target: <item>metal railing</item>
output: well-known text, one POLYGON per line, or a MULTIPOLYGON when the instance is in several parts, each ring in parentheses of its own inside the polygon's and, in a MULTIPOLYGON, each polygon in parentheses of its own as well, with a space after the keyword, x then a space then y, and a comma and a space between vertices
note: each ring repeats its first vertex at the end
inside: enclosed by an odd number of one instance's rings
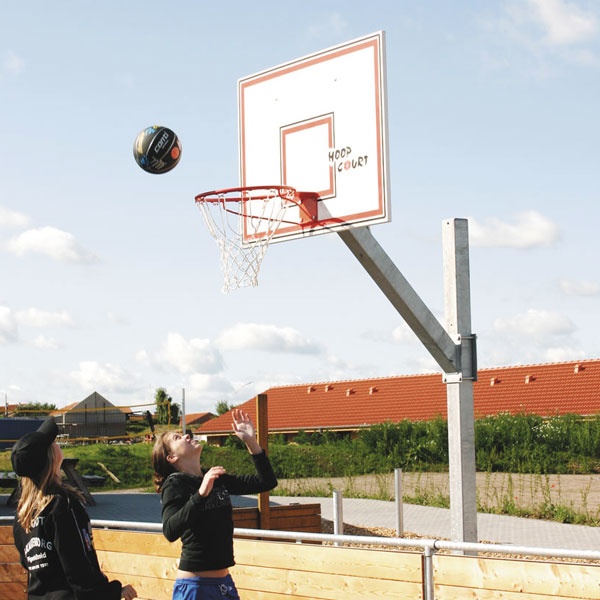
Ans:
MULTIPOLYGON (((349 545, 367 545, 371 547, 380 547, 404 549, 419 548, 423 555, 423 580, 424 600, 434 600, 433 556, 439 551, 446 551, 466 555, 476 555, 480 553, 507 554, 513 555, 572 559, 587 561, 600 561, 600 551, 589 551, 536 547, 520 546, 505 544, 455 542, 431 538, 415 538, 362 536, 338 534, 329 534, 235 528, 233 536, 241 538, 259 538, 263 540, 281 540, 298 543, 309 542, 323 542, 334 546, 349 545)), ((91 519, 93 528, 162 533, 162 524, 130 521, 102 520, 91 519)), ((0 524, 12 524, 14 517, 0 517, 0 524)))

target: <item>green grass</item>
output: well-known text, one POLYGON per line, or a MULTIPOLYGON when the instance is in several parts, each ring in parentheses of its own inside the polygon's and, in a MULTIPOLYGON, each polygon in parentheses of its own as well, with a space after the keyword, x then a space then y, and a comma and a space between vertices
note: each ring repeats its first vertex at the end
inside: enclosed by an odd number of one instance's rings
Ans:
MULTIPOLYGON (((588 502, 589 487, 583 490, 575 505, 566 500, 548 479, 551 474, 592 474, 600 472, 600 416, 584 419, 574 415, 563 415, 545 419, 530 415, 501 415, 475 420, 475 442, 477 471, 486 474, 486 482, 478 487, 478 511, 589 525, 600 525, 600 509, 588 502), (497 473, 511 473, 501 488, 491 482, 497 473), (517 474, 530 474, 525 485, 517 474)), ((270 437, 269 454, 278 479, 297 482, 293 489, 280 486, 274 494, 328 497, 334 491, 327 478, 343 478, 343 494, 347 497, 365 497, 383 500, 394 500, 384 479, 398 467, 405 473, 421 473, 416 485, 404 494, 404 502, 445 507, 449 506, 448 490, 436 488, 428 479, 427 474, 448 471, 447 424, 442 418, 426 422, 382 423, 361 432, 355 439, 339 438, 334 434, 301 434, 293 445, 284 443, 280 436, 270 437), (356 485, 356 476, 373 475, 377 483, 367 491, 356 485)), ((100 444, 64 447, 65 456, 79 459, 78 471, 83 474, 106 476, 104 489, 139 489, 152 491, 151 444, 139 442, 130 445, 100 444), (99 464, 106 466, 121 482, 116 484, 99 464)), ((201 460, 204 465, 222 464, 229 472, 251 473, 253 468, 247 452, 233 436, 224 447, 205 446, 201 460)), ((0 451, 0 471, 12 471, 9 451, 0 451)), ((143 439, 144 431, 135 433, 143 439)))

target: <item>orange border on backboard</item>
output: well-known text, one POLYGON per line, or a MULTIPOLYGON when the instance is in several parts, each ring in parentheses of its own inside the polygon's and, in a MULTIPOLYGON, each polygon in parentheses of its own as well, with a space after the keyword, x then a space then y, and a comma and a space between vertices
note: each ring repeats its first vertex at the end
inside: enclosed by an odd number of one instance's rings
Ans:
MULTIPOLYGON (((369 135, 369 139, 374 138, 372 144, 373 150, 368 159, 375 162, 375 172, 369 176, 374 180, 369 189, 369 204, 350 206, 349 212, 336 214, 334 210, 328 210, 327 199, 335 199, 339 192, 336 177, 344 175, 345 164, 352 165, 349 161, 333 162, 327 166, 328 184, 319 188, 323 195, 319 201, 320 212, 317 222, 294 225, 286 222, 282 225, 273 241, 307 236, 354 226, 361 226, 391 221, 388 173, 387 118, 385 79, 384 31, 369 35, 239 80, 238 89, 240 162, 240 186, 279 184, 295 187, 300 191, 320 191, 297 186, 288 176, 288 145, 297 133, 307 132, 311 127, 325 126, 330 128, 327 133, 331 149, 335 149, 336 135, 334 124, 338 116, 335 112, 321 111, 314 114, 301 114, 295 120, 279 122, 276 133, 270 123, 265 134, 279 139, 270 143, 280 145, 277 160, 278 172, 269 170, 268 181, 253 179, 251 138, 257 136, 256 132, 249 133, 251 117, 246 115, 247 108, 257 101, 251 99, 258 86, 272 86, 277 95, 286 91, 290 81, 299 78, 311 68, 320 69, 335 68, 334 62, 360 59, 365 64, 370 80, 362 80, 352 85, 369 86, 369 135)), ((316 91, 309 88, 296 90, 297 95, 309 97, 316 91)), ((349 140, 340 140, 341 145, 347 144, 349 140)), ((268 106, 264 114, 270 114, 268 106)))

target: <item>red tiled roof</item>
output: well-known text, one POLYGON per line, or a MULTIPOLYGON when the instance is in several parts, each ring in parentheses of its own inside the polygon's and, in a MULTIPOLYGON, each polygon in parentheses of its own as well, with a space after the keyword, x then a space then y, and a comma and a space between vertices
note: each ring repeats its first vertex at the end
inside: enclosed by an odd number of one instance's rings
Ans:
POLYGON ((50 415, 53 416, 58 416, 63 414, 64 413, 68 412, 80 403, 81 402, 73 402, 73 403, 57 409, 56 410, 51 412, 50 415))
POLYGON ((213 417, 213 413, 207 412, 202 412, 198 413, 186 413, 185 418, 186 425, 190 425, 199 422, 201 423, 213 417))
MULTIPOLYGON (((396 422, 406 419, 415 421, 447 416, 446 385, 443 381, 441 373, 359 380, 353 380, 274 387, 265 392, 268 398, 268 427, 270 432, 324 429, 352 429, 388 421, 396 422)), ((590 415, 600 413, 600 359, 568 362, 480 369, 473 387, 475 418, 506 412, 513 414, 526 413, 547 416, 566 414, 590 415)), ((226 413, 200 426, 199 434, 229 433, 231 429, 231 416, 226 413)), ((255 397, 237 407, 255 415, 255 397)))

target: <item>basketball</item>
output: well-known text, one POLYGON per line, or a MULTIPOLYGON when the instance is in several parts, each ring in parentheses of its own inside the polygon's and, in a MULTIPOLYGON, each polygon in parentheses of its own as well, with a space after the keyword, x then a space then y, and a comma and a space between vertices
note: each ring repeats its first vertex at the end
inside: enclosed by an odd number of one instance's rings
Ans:
POLYGON ((178 163, 181 157, 181 144, 176 134, 169 128, 156 125, 152 125, 142 130, 135 139, 133 150, 135 160, 140 167, 147 172, 154 174, 163 174, 173 169, 178 163))

